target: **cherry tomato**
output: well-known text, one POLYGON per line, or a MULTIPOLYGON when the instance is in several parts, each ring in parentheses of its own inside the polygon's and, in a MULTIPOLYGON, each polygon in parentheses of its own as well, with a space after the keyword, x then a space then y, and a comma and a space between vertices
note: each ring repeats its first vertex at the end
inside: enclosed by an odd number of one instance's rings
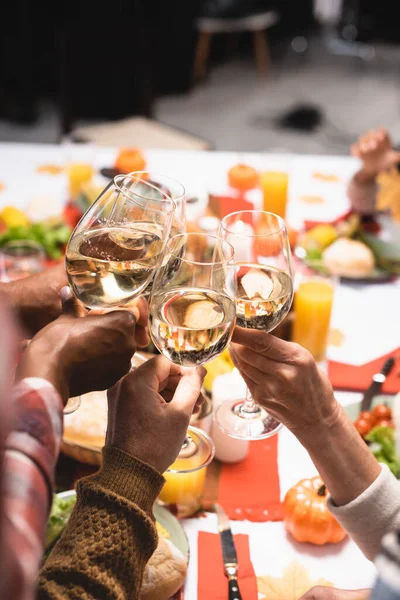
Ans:
POLYGON ((389 419, 378 419, 375 425, 377 427, 387 427, 394 428, 393 422, 389 419))
POLYGON ((392 412, 390 408, 384 404, 380 404, 382 405, 377 405, 373 410, 373 415, 374 415, 376 419, 386 419, 390 420, 392 417, 392 412))
POLYGON ((364 436, 368 434, 371 429, 371 424, 365 419, 358 418, 355 422, 354 425, 357 430, 361 436, 364 436))
POLYGON ((372 426, 375 422, 376 421, 375 417, 371 412, 367 411, 361 411, 358 418, 366 420, 372 426))

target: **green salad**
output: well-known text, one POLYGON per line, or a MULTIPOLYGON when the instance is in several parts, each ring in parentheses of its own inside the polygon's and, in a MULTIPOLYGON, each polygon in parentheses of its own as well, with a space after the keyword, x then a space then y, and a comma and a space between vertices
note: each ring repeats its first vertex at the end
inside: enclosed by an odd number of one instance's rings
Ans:
POLYGON ((36 242, 42 246, 49 258, 56 259, 63 257, 63 248, 67 243, 71 234, 71 228, 63 223, 49 223, 43 222, 41 223, 34 223, 26 226, 22 225, 11 227, 0 236, 0 247, 9 242, 17 240, 28 240, 36 242))
POLYGON ((62 533, 67 522, 70 516, 76 501, 76 497, 75 494, 69 498, 62 498, 55 495, 47 525, 45 540, 45 559, 47 557, 56 542, 62 533))
POLYGON ((395 432, 393 428, 389 427, 380 427, 378 426, 371 430, 371 432, 364 437, 369 444, 369 448, 380 463, 385 463, 396 477, 396 478, 400 478, 400 458, 396 455, 395 436, 395 432))

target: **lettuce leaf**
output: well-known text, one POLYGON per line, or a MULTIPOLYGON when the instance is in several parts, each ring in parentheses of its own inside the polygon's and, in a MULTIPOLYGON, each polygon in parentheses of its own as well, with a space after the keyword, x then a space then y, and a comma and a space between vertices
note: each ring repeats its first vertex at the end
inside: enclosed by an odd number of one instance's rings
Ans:
POLYGON ((392 427, 374 427, 365 438, 369 445, 370 449, 378 461, 388 465, 393 474, 398 478, 400 478, 400 459, 396 456, 395 439, 395 433, 392 427))

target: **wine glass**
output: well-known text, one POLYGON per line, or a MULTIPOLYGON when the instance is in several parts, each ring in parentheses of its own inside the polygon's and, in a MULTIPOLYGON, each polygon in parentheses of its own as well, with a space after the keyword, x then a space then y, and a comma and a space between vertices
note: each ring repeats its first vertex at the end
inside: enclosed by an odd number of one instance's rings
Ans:
POLYGON ((147 181, 132 175, 119 175, 114 178, 84 215, 76 227, 68 243, 66 254, 66 269, 69 282, 76 297, 89 309, 105 309, 123 305, 143 293, 150 281, 163 256, 165 245, 168 239, 176 207, 174 201, 166 194, 147 181), (158 195, 157 199, 151 198, 154 193, 158 195))
MULTIPOLYGON (((151 338, 157 349, 173 363, 188 367, 202 365, 218 356, 229 344, 235 324, 236 310, 235 304, 236 284, 233 248, 228 242, 206 234, 191 233, 174 236, 168 241, 165 252, 165 259, 155 275, 149 308, 149 325, 151 338)), ((200 430, 192 430, 190 426, 178 460, 169 469, 174 472, 186 472, 193 471, 205 466, 213 459, 214 451, 210 439, 200 430), (187 468, 179 467, 181 458, 190 458, 187 468), (199 452, 199 444, 208 448, 207 452, 199 452)))
MULTIPOLYGON (((285 222, 281 217, 269 212, 248 210, 229 214, 221 221, 219 236, 231 243, 235 251, 237 286, 236 306, 237 310, 237 326, 271 332, 288 315, 293 297, 293 276, 290 247, 285 222)), ((215 415, 215 419, 220 428, 233 437, 251 440, 268 438, 278 432, 282 425, 254 402, 248 389, 245 399, 228 400, 219 406, 215 415)))
MULTIPOLYGON (((171 227, 169 236, 170 238, 176 235, 185 233, 186 229, 186 217, 185 194, 185 190, 182 184, 176 180, 160 173, 145 171, 130 172, 131 176, 136 177, 140 180, 136 188, 138 192, 143 188, 143 193, 154 200, 163 202, 166 195, 173 200, 176 206, 171 227), (146 186, 149 184, 154 187, 146 186)), ((151 280, 142 295, 146 297, 150 295, 152 288, 152 280, 151 280)))
POLYGON ((34 274, 39 273, 45 269, 46 263, 46 255, 42 246, 36 242, 29 240, 15 240, 4 245, 0 252, 0 280, 8 282, 24 278, 34 274))

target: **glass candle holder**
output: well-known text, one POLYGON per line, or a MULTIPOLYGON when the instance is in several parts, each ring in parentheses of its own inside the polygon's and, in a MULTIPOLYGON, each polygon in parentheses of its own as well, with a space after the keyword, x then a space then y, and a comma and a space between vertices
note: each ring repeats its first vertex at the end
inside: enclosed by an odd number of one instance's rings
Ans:
POLYGON ((166 482, 159 496, 159 501, 166 506, 179 518, 186 518, 198 511, 200 507, 206 479, 207 467, 213 459, 215 451, 211 438, 203 431, 189 425, 187 438, 177 459, 164 474, 166 482))

